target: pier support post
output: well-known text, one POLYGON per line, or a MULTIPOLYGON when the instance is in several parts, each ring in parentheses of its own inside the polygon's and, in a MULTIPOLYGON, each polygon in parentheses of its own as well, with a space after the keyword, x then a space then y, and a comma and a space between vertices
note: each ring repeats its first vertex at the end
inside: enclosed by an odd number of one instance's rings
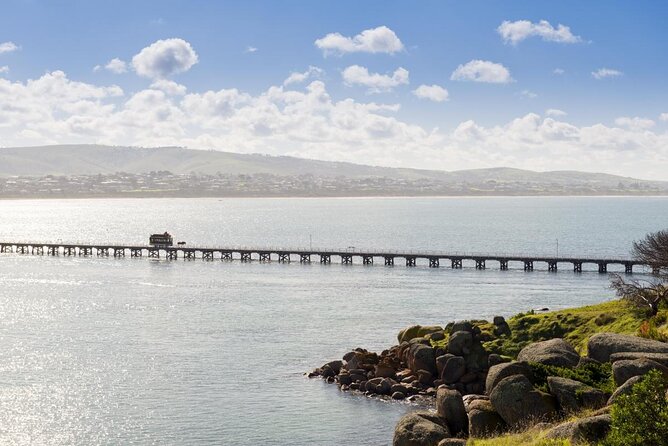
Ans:
POLYGON ((278 255, 278 259, 279 263, 290 263, 290 254, 284 253, 279 253, 278 255))
POLYGON ((440 265, 439 258, 429 258, 429 267, 432 268, 438 268, 440 265))
POLYGON ((252 254, 249 252, 240 252, 240 258, 241 262, 251 262, 252 258, 252 254))
POLYGON ((310 263, 311 261, 310 254, 300 254, 300 263, 310 263))
POLYGON ((27 246, 23 245, 17 245, 17 247, 16 252, 20 254, 27 254, 27 246))
POLYGON ((487 269, 486 268, 486 261, 483 259, 479 260, 475 260, 476 264, 476 269, 481 270, 487 269))
POLYGON ((267 252, 260 252, 259 255, 259 261, 262 262, 270 262, 271 260, 271 254, 267 252))
POLYGON ((166 258, 169 260, 176 260, 178 257, 178 250, 172 249, 167 249, 166 252, 166 258))
POLYGON ((155 248, 149 248, 148 251, 148 257, 151 258, 159 258, 160 256, 160 250, 155 248))
POLYGON ((331 264, 331 255, 327 254, 320 254, 320 263, 323 264, 331 264))
MULTIPOLYGON (((111 248, 113 252, 113 256, 116 258, 125 257, 125 248, 120 248, 116 247, 118 248, 111 248)), ((141 251, 140 249, 139 256, 141 256, 141 251)), ((134 254, 133 257, 136 257, 134 254)))
MULTIPOLYGON (((130 249, 131 253, 131 257, 135 258, 142 257, 143 254, 142 249, 132 248, 130 249)), ((115 249, 115 255, 116 257, 116 252, 118 252, 118 249, 115 249)))
POLYGON ((415 267, 416 265, 416 257, 412 256, 408 256, 405 258, 406 262, 406 266, 409 267, 415 267))
POLYGON ((221 251, 221 260, 224 261, 232 261, 233 259, 233 253, 230 251, 221 251))
POLYGON ((96 249, 98 258, 99 257, 108 257, 109 255, 109 248, 105 247, 99 247, 97 248, 96 249))
POLYGON ((362 257, 363 266, 364 265, 373 265, 373 256, 368 256, 366 255, 362 257))
POLYGON ((0 253, 11 253, 12 251, 12 246, 3 244, 4 245, 0 245, 0 253))
POLYGON ((500 270, 504 271, 508 270, 508 260, 502 259, 503 260, 499 260, 500 266, 500 270))
POLYGON ((390 256, 384 256, 384 262, 385 266, 393 266, 394 264, 394 257, 390 256))
POLYGON ((548 264, 548 271, 551 272, 557 272, 557 262, 555 261, 549 261, 548 264))
POLYGON ((203 250, 202 253, 202 259, 205 260, 209 260, 209 261, 214 259, 214 255, 212 250, 203 250))
POLYGON ((603 262, 600 262, 598 265, 598 272, 601 273, 607 273, 607 263, 603 262))
POLYGON ((47 255, 56 256, 59 254, 59 248, 55 246, 48 246, 47 249, 47 255))
POLYGON ((194 260, 196 257, 196 252, 193 250, 183 250, 183 258, 187 260, 194 260))
POLYGON ((32 249, 32 254, 35 255, 42 255, 44 251, 43 250, 43 246, 33 246, 32 249))
POLYGON ((352 255, 341 255, 341 263, 347 265, 349 265, 353 263, 352 259, 352 255))
POLYGON ((534 262, 525 260, 524 263, 524 271, 533 271, 534 269, 534 262))
POLYGON ((625 269, 625 273, 628 274, 632 274, 633 272, 633 263, 628 262, 630 263, 624 263, 625 269))
POLYGON ((582 271, 582 262, 574 262, 573 265, 573 271, 576 273, 581 273, 582 271))
POLYGON ((92 247, 80 247, 79 250, 79 255, 82 256, 90 256, 93 254, 93 250, 92 247))
POLYGON ((462 259, 458 259, 451 259, 451 268, 454 269, 461 269, 462 267, 462 259))
POLYGON ((76 254, 75 249, 76 248, 71 246, 67 246, 63 248, 64 254, 64 255, 69 256, 73 256, 76 254))

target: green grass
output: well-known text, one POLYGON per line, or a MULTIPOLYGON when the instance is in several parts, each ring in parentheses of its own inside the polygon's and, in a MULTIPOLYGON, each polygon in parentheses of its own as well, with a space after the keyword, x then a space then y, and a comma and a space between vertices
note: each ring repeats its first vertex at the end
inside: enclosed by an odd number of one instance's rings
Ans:
MULTIPOLYGON (((559 337, 563 338, 576 348, 580 354, 586 354, 586 347, 589 337, 600 332, 610 332, 634 335, 638 335, 641 326, 647 319, 646 311, 632 306, 623 300, 616 300, 599 304, 537 314, 531 312, 519 314, 507 320, 513 333, 509 336, 499 337, 484 344, 487 350, 511 357, 516 357, 520 350, 530 343, 559 337)), ((663 308, 655 319, 664 322, 667 310, 663 308)), ((665 322, 657 331, 666 332, 665 322)))
POLYGON ((545 432, 538 429, 530 429, 521 433, 517 433, 509 434, 487 439, 470 439, 467 444, 467 446, 571 446, 571 442, 568 440, 544 439, 545 432))

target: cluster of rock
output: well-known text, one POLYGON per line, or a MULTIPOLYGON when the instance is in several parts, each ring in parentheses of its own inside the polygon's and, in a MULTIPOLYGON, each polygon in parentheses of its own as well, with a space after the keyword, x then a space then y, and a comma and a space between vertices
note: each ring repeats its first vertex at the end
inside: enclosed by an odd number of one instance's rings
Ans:
MULTIPOLYGON (((342 390, 354 390, 363 392, 368 395, 378 395, 390 397, 394 399, 414 399, 420 396, 435 396, 440 385, 456 391, 463 395, 484 393, 489 368, 504 361, 499 355, 489 354, 482 346, 483 337, 480 329, 469 322, 465 321, 451 324, 446 328, 414 326, 401 331, 398 336, 399 344, 378 354, 359 348, 344 355, 343 360, 330 362, 311 372, 308 377, 320 376, 329 382, 338 384, 342 390), (433 347, 440 342, 444 345, 441 347, 433 347)), ((510 329, 503 317, 496 317, 495 321, 497 333, 508 333, 510 329)))
POLYGON ((610 428, 610 406, 620 395, 630 391, 646 372, 653 369, 660 370, 668 379, 668 344, 626 335, 604 333, 593 336, 588 342, 588 357, 582 357, 563 339, 555 339, 531 344, 523 349, 518 356, 518 361, 497 364, 490 367, 485 382, 484 393, 463 395, 459 390, 441 384, 436 391, 436 413, 423 411, 409 413, 400 420, 395 429, 393 446, 465 445, 468 437, 490 437, 509 431, 519 431, 540 423, 542 430, 547 430, 546 438, 568 439, 574 444, 585 442, 595 443, 605 437, 610 428), (534 385, 535 380, 530 362, 569 368, 583 367, 590 362, 612 362, 613 377, 618 389, 611 395, 574 380, 553 376, 547 378, 549 392, 540 391, 534 385), (564 423, 556 423, 566 415, 578 412, 586 408, 595 410, 591 416, 564 423))

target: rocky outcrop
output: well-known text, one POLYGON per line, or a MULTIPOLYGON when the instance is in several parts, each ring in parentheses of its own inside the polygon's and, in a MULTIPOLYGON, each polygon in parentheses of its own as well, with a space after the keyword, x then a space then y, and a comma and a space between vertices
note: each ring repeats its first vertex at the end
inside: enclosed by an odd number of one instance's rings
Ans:
POLYGON ((428 412, 413 412, 402 417, 395 428, 393 442, 393 446, 430 446, 437 445, 441 440, 451 437, 450 433, 444 421, 435 414, 428 412))
POLYGON ((423 337, 428 334, 436 332, 443 331, 443 328, 438 326, 427 326, 415 325, 406 328, 400 331, 397 337, 399 344, 403 342, 407 342, 415 338, 423 337))
POLYGON ((643 358, 649 359, 657 362, 667 367, 668 367, 668 353, 654 353, 632 352, 621 352, 619 353, 614 353, 610 355, 610 362, 614 363, 619 360, 631 360, 643 358))
POLYGON ((517 375, 522 375, 526 377, 530 380, 534 379, 532 373, 530 366, 526 363, 522 362, 511 362, 509 363, 504 363, 498 364, 490 368, 487 375, 485 386, 485 393, 489 394, 500 381, 507 377, 517 375))
POLYGON ((496 384, 490 394, 490 400, 494 409, 511 428, 522 428, 539 421, 543 421, 553 418, 556 413, 556 403, 551 396, 535 389, 527 377, 521 374, 507 377, 496 384))
POLYGON ((627 335, 611 333, 599 333, 590 338, 588 344, 588 356, 600 362, 609 362, 612 354, 624 352, 655 353, 668 353, 668 343, 627 335))
POLYGON ((617 399, 622 395, 629 394, 632 390, 634 385, 641 381, 643 377, 641 375, 637 375, 628 379, 628 380, 616 389, 607 401, 607 405, 613 405, 617 399))
POLYGON ((445 388, 439 388, 437 392, 436 401, 437 415, 443 419, 448 427, 450 433, 455 436, 468 436, 468 419, 462 396, 458 391, 445 388))
POLYGON ((488 399, 477 399, 467 406, 469 425, 469 436, 476 438, 483 438, 498 435, 504 432, 507 428, 506 424, 498 413, 494 409, 491 403, 488 399))
POLYGON ((668 367, 664 366, 657 362, 646 358, 638 358, 640 359, 628 360, 619 360, 614 362, 612 366, 613 377, 616 385, 620 386, 626 382, 631 378, 635 376, 641 376, 654 369, 659 370, 668 379, 668 367))
POLYGON ((610 415, 605 414, 601 415, 579 419, 575 421, 561 424, 553 428, 546 434, 546 438, 551 439, 567 439, 573 444, 596 444, 608 435, 611 425, 611 419, 610 415))
POLYGON ((571 345, 562 339, 557 338, 549 340, 530 344, 521 350, 517 358, 518 361, 541 363, 541 364, 572 368, 577 366, 580 360, 580 356, 571 345))
POLYGON ((560 408, 563 412, 568 413, 577 412, 585 408, 594 409, 598 409, 606 405, 607 399, 607 395, 603 392, 586 385, 578 381, 559 377, 548 377, 547 381, 550 393, 556 397, 560 408))

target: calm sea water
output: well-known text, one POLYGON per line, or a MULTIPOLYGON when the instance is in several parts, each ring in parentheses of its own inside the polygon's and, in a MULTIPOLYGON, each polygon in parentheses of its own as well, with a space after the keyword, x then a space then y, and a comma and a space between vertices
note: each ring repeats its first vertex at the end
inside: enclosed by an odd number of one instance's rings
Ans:
MULTIPOLYGON (((98 258, 54 258, 2 254, 0 260, 0 444, 82 444, 389 445, 396 420, 413 406, 404 402, 384 402, 339 392, 336 387, 302 377, 303 373, 358 346, 380 350, 394 343, 396 332, 410 323, 443 324, 455 319, 507 315, 537 307, 560 308, 611 299, 607 277, 596 273, 497 271, 495 264, 485 271, 402 267, 278 264, 98 258)), ((0 201, 0 239, 9 240, 144 242, 149 233, 167 230, 191 244, 299 246, 317 246, 493 252, 557 253, 568 254, 627 256, 631 241, 668 223, 668 198, 408 198, 404 199, 262 199, 0 201)))

